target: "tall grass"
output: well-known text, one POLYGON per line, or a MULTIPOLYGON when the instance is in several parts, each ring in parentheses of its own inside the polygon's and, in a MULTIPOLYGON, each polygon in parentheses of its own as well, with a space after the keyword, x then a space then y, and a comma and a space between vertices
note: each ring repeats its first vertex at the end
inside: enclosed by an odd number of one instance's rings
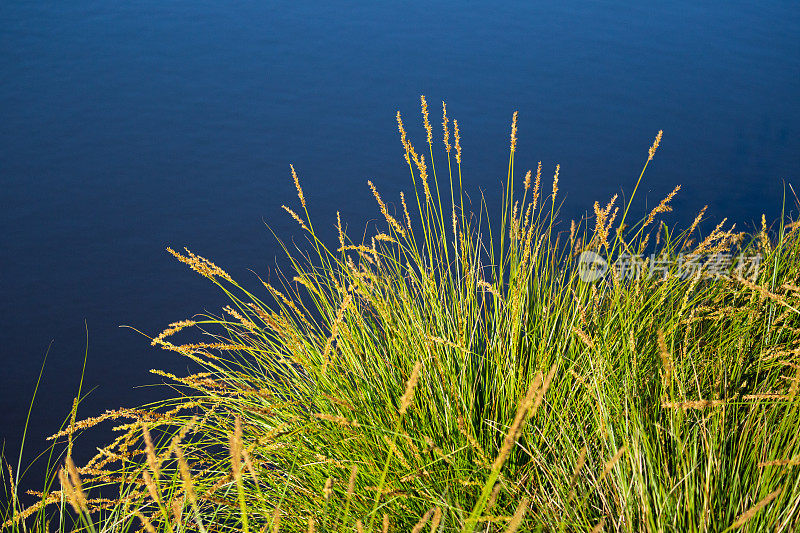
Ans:
MULTIPOLYGON (((231 300, 220 316, 201 315, 176 323, 152 339, 152 344, 193 360, 203 371, 182 377, 155 370, 180 392, 174 399, 136 409, 119 409, 82 422, 73 420, 55 439, 69 439, 101 421, 117 420, 120 436, 86 465, 75 467, 70 456, 33 508, 10 507, 3 520, 13 532, 76 529, 91 531, 464 531, 797 531, 800 526, 800 395, 800 317, 800 233, 793 222, 747 235, 721 223, 705 237, 697 230, 703 214, 685 231, 672 230, 659 221, 677 190, 636 222, 629 222, 630 204, 595 204, 591 218, 559 225, 558 167, 551 184, 539 168, 523 174, 514 168, 518 115, 513 117, 507 178, 499 217, 491 219, 485 199, 474 209, 463 200, 461 134, 443 106, 442 144, 435 140, 425 97, 421 105, 428 146, 423 154, 410 143, 399 112, 397 121, 412 187, 395 208, 369 183, 383 220, 368 232, 349 233, 337 214, 338 243, 323 242, 315 231, 300 180, 292 166, 299 205, 286 208, 308 238, 306 248, 285 249, 290 267, 277 285, 264 282, 262 295, 247 290, 213 262, 187 251, 169 253, 220 288, 231 300), (596 282, 582 281, 579 259, 586 250, 607 258, 656 253, 645 270, 662 274, 627 278, 614 270, 596 282), (759 271, 749 276, 698 269, 689 277, 681 275, 688 258, 761 254, 759 271)), ((647 155, 645 166, 655 157, 660 132, 647 155)))

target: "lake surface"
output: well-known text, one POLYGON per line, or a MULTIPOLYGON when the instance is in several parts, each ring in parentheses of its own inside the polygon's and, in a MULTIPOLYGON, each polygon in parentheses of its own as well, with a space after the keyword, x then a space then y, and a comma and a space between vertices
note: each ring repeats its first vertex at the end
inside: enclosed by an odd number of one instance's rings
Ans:
POLYGON ((27 460, 44 447, 43 437, 56 431, 75 395, 88 342, 85 390, 94 389, 79 413, 85 416, 159 397, 164 390, 133 387, 159 382, 148 369, 186 370, 186 362, 149 346, 148 339, 119 325, 130 325, 152 336, 169 323, 205 310, 216 311, 226 302, 208 283, 173 260, 163 248, 186 246, 223 266, 235 277, 254 287, 252 270, 269 278, 282 256, 265 222, 286 240, 301 233, 279 206, 297 202, 288 167, 293 162, 302 179, 316 227, 333 226, 337 209, 354 229, 379 214, 365 181, 371 178, 388 200, 410 187, 394 120, 400 109, 419 147, 425 137, 419 122, 419 94, 425 94, 436 117, 443 99, 462 128, 465 189, 497 202, 506 167, 510 118, 515 109, 521 114, 516 168, 526 170, 542 160, 546 177, 559 162, 567 221, 621 190, 631 192, 656 131, 664 129, 664 139, 639 193, 652 206, 680 182, 673 222, 690 221, 705 203, 714 222, 726 216, 741 226, 779 217, 785 182, 797 184, 800 152, 800 8, 792 1, 671 2, 652 7, 624 2, 392 3, 141 1, 137 2, 6 0, 0 4, 0 365, 0 439, 15 459, 28 406, 44 354, 52 343, 28 437, 27 460))

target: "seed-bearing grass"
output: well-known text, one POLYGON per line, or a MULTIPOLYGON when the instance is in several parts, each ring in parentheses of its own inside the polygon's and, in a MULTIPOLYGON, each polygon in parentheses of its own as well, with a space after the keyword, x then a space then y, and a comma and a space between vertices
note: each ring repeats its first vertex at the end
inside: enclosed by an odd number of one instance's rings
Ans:
MULTIPOLYGON (((69 446, 32 508, 14 503, 1 519, 11 531, 367 531, 509 531, 796 531, 800 525, 800 454, 798 392, 800 381, 800 230, 782 217, 775 226, 747 236, 722 222, 708 235, 699 235, 705 208, 686 231, 673 230, 661 222, 678 187, 635 223, 629 220, 632 198, 619 207, 615 198, 595 204, 593 218, 571 222, 568 232, 560 224, 559 167, 554 168, 552 186, 542 183, 543 168, 515 171, 519 115, 512 116, 509 162, 499 221, 491 220, 485 198, 474 208, 465 203, 459 127, 442 106, 442 139, 434 139, 430 108, 421 100, 428 158, 411 144, 399 112, 396 119, 411 180, 395 214, 377 182, 368 181, 382 219, 355 241, 337 213, 337 242, 324 242, 316 235, 298 172, 290 167, 299 205, 285 207, 309 240, 306 249, 286 252, 290 268, 277 284, 264 284, 263 295, 249 291, 211 261, 189 251, 169 253, 224 291, 231 301, 219 316, 204 315, 172 324, 151 342, 201 366, 200 372, 181 377, 153 370, 180 392, 174 399, 136 409, 122 409, 82 421, 73 416, 55 440, 69 446), (676 261, 661 275, 628 278, 612 268, 605 280, 589 283, 579 277, 578 258, 586 250, 610 257, 653 250, 676 261), (677 258, 733 252, 763 256, 757 275, 678 275, 677 258), (73 439, 94 424, 114 419, 120 436, 81 467, 70 458, 73 439)), ((652 164, 663 135, 659 132, 644 158, 652 164)))

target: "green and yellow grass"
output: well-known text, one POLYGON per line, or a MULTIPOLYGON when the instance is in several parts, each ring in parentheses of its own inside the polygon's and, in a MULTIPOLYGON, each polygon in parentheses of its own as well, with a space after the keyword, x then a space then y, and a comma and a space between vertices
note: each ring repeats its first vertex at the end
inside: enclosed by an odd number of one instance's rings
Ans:
MULTIPOLYGON (((203 371, 183 377, 156 371, 181 392, 174 399, 137 409, 122 409, 80 422, 73 418, 55 440, 69 443, 61 468, 51 470, 39 503, 26 509, 15 503, 2 518, 11 531, 320 531, 414 532, 535 531, 800 531, 800 342, 800 231, 786 222, 749 236, 720 224, 707 236, 697 235, 702 214, 682 233, 659 223, 677 189, 635 223, 629 219, 631 203, 594 204, 594 217, 559 226, 558 172, 543 185, 541 166, 520 176, 514 167, 518 116, 513 118, 507 179, 499 220, 490 220, 484 200, 476 210, 465 205, 461 177, 462 157, 458 126, 443 113, 443 152, 434 137, 425 99, 421 99, 428 154, 418 153, 409 141, 399 112, 397 120, 412 187, 393 210, 370 181, 383 220, 357 241, 337 216, 338 242, 322 242, 315 231, 298 175, 291 169, 300 202, 287 208, 309 240, 306 249, 286 250, 291 269, 276 286, 265 282, 263 294, 250 293, 213 262, 187 251, 170 253, 223 290, 231 300, 220 316, 200 316, 173 324, 151 343, 194 361, 203 371), (757 276, 679 276, 675 264, 668 275, 586 282, 578 277, 578 255, 589 249, 605 257, 658 251, 672 258, 731 252, 763 256, 757 276), (117 420, 119 436, 86 465, 75 466, 70 456, 74 436, 103 420, 117 420)), ((660 132, 647 155, 646 169, 661 140, 660 132)))

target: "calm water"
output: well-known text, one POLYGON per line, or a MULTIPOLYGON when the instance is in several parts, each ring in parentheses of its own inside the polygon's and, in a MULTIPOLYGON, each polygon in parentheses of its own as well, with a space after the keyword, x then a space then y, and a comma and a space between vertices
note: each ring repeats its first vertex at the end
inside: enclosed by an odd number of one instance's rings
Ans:
POLYGON ((46 347, 52 345, 29 436, 28 458, 60 424, 77 389, 88 327, 87 388, 96 387, 81 412, 85 415, 159 396, 158 389, 132 387, 156 382, 150 367, 180 371, 186 365, 122 324, 153 335, 166 323, 222 306, 223 297, 164 253, 164 246, 189 246, 253 285, 249 268, 269 277, 280 254, 265 222, 286 238, 299 233, 279 205, 296 201, 287 166, 293 162, 301 175, 317 227, 334 223, 336 210, 358 228, 377 213, 365 181, 371 178, 388 198, 409 187, 393 115, 397 109, 416 121, 420 92, 436 107, 443 98, 463 129, 466 189, 496 198, 505 169, 510 113, 521 112, 517 168, 562 165, 561 190, 568 195, 564 214, 572 217, 623 188, 630 191, 655 133, 662 128, 666 136, 647 177, 642 198, 657 203, 677 182, 683 184, 673 221, 691 218, 707 202, 711 217, 729 216, 741 224, 779 216, 784 181, 797 182, 800 159, 800 9, 794 1, 704 3, 677 1, 651 8, 619 2, 510 2, 505 6, 474 2, 408 3, 344 3, 161 1, 118 2, 74 0, 67 2, 6 0, 0 4, 0 336, 0 438, 14 457, 30 397, 46 347))

